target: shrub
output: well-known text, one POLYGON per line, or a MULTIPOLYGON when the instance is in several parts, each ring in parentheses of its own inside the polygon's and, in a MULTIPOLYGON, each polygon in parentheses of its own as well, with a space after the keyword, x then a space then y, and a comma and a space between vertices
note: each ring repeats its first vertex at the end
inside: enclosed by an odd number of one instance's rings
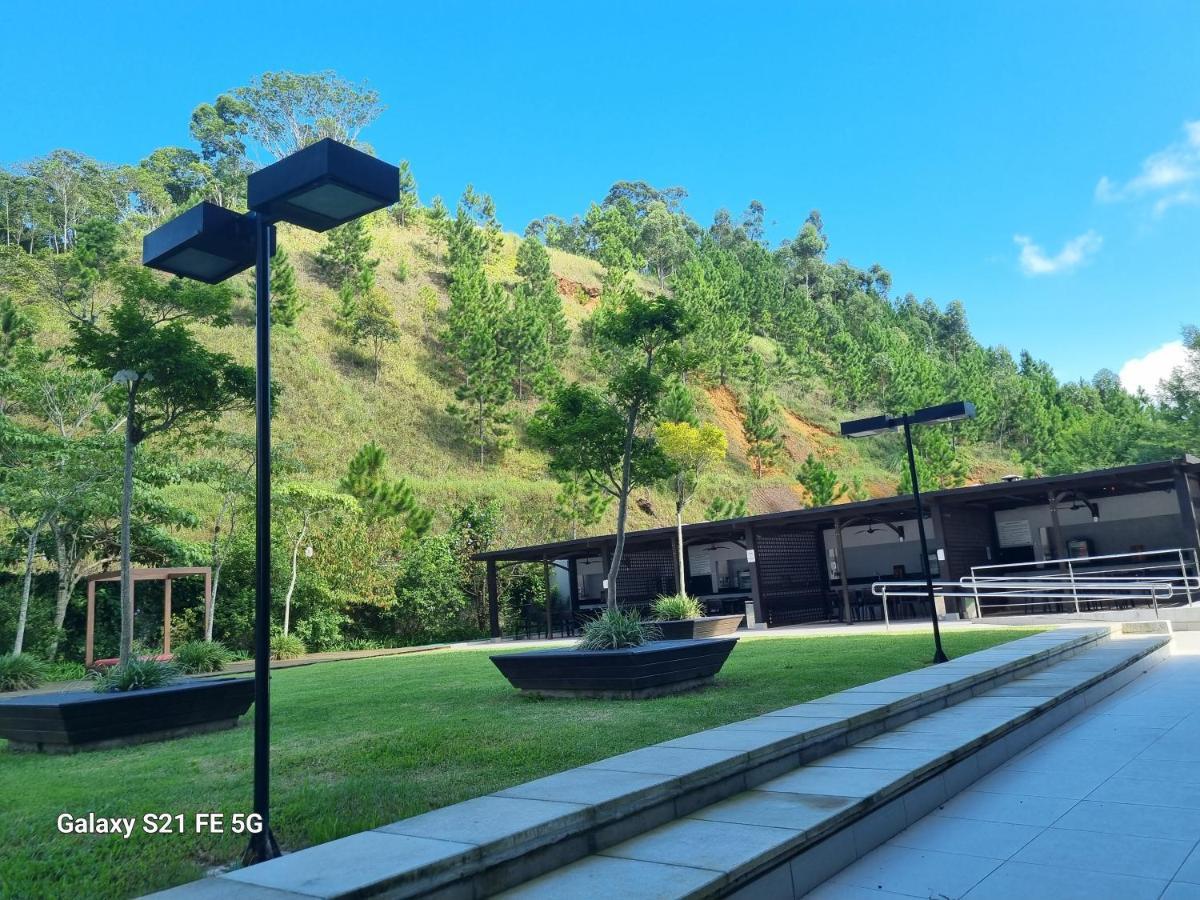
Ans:
POLYGON ((174 651, 173 662, 180 672, 187 674, 218 672, 224 669, 227 664, 232 661, 232 653, 220 642, 195 641, 182 644, 174 651))
POLYGON ((659 629, 652 623, 643 621, 638 610, 609 609, 584 624, 582 638, 578 645, 579 650, 605 650, 635 647, 660 637, 659 629))
POLYGON ((45 664, 39 659, 30 654, 9 654, 0 655, 0 691, 24 690, 36 687, 44 681, 47 674, 45 664))
POLYGON ((53 682, 81 680, 87 677, 87 670, 82 663, 67 661, 59 661, 52 663, 47 663, 45 667, 46 673, 46 681, 53 682))
POLYGON ((654 602, 652 607, 655 618, 659 620, 681 620, 701 618, 705 613, 698 600, 685 594, 659 596, 654 602))
POLYGON ((95 692, 124 692, 149 689, 168 685, 178 678, 178 669, 171 663, 163 662, 152 657, 133 657, 126 663, 111 667, 99 674, 95 688, 95 692))
POLYGON ((275 634, 271 640, 271 659, 280 660, 294 659, 306 655, 307 649, 303 642, 294 635, 275 634))

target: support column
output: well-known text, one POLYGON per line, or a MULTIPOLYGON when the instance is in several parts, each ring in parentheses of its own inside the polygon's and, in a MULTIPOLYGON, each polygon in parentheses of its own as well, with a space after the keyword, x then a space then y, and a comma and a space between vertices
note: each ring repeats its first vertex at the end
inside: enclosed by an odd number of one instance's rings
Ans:
MULTIPOLYGON (((601 555, 602 585, 607 581, 607 575, 610 563, 610 557, 607 544, 602 544, 600 550, 601 555)), ((602 599, 607 607, 611 589, 616 585, 602 586, 602 599)))
POLYGON ((1175 477, 1175 490, 1179 507, 1182 527, 1182 545, 1193 550, 1200 550, 1200 532, 1195 511, 1195 501, 1196 491, 1191 477, 1184 469, 1177 469, 1175 477))
POLYGON ((574 556, 568 560, 568 574, 570 598, 570 605, 572 616, 578 613, 579 605, 578 560, 574 556))
POLYGON ((169 576, 164 579, 163 610, 163 655, 169 655, 171 651, 171 626, 172 604, 172 578, 169 576))
POLYGON ((497 565, 495 559, 487 559, 486 564, 486 573, 490 629, 492 638, 497 639, 501 637, 500 627, 497 572, 497 565))
POLYGON ((752 603, 756 628, 766 628, 767 625, 762 597, 761 582, 759 571, 760 561, 758 557, 755 532, 751 526, 746 526, 745 534, 748 558, 753 557, 753 561, 748 562, 751 575, 751 585, 752 603))
POLYGON ((548 560, 543 560, 543 572, 544 594, 545 612, 547 639, 552 638, 553 616, 553 605, 550 586, 550 564, 548 560))
POLYGON ((85 640, 85 667, 90 667, 94 659, 94 634, 95 612, 95 580, 89 578, 87 585, 86 633, 85 640))
MULTIPOLYGON (((1048 495, 1049 506, 1051 517, 1051 526, 1054 557, 1063 560, 1066 556, 1065 545, 1063 541, 1058 511, 1058 504, 1055 492, 1051 491, 1048 495)), ((1060 570, 1066 571, 1065 563, 1059 563, 1060 570)))
POLYGON ((851 624, 853 619, 848 589, 848 576, 847 572, 843 536, 843 528, 841 520, 835 519, 834 525, 835 535, 835 546, 836 560, 839 573, 840 588, 843 608, 843 620, 845 624, 851 624))

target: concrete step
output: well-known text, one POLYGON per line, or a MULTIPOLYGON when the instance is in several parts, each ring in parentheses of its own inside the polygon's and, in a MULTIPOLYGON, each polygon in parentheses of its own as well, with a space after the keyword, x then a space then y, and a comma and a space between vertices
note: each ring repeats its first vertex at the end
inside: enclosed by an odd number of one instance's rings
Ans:
MULTIPOLYGON (((924 715, 795 769, 721 802, 715 803, 506 892, 507 898, 692 898, 734 896, 752 898, 800 897, 861 856, 874 849, 1051 730, 1152 667, 1168 653, 1169 635, 1110 640, 1057 664, 988 689, 947 708, 924 715)), ((845 695, 874 693, 872 684, 845 695)))
MULTIPOLYGON (((584 859, 594 866, 598 855, 676 821, 697 819, 696 813, 866 741, 905 728, 938 727, 937 713, 949 714, 978 697, 983 703, 969 722, 986 728, 962 754, 967 755, 1011 731, 1014 712, 1034 719, 1071 698, 1032 695, 1001 703, 981 696, 1062 665, 1079 684, 1108 675, 1108 669, 1129 664, 1132 644, 1122 641, 1114 656, 1110 625, 1048 631, 965 656, 942 665, 903 674, 768 714, 634 751, 291 854, 277 860, 181 886, 157 896, 176 898, 221 897, 487 897, 550 873, 565 874, 571 864, 584 859)), ((869 812, 866 794, 851 804, 856 814, 869 812)), ((927 779, 939 763, 932 757, 917 779, 927 779)), ((740 872, 730 885, 751 876, 740 872)))

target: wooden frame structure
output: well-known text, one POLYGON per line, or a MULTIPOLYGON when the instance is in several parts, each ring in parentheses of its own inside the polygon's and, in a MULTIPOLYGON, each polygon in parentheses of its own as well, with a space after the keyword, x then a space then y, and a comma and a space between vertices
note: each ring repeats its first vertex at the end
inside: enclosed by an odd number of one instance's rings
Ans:
MULTIPOLYGON (((170 655, 171 625, 172 581, 176 577, 204 575, 204 589, 203 596, 205 633, 207 634, 213 612, 212 605, 212 571, 210 567, 166 567, 160 568, 133 569, 131 591, 135 592, 137 581, 164 581, 163 610, 163 655, 170 655)), ((120 582, 121 576, 120 571, 106 571, 87 576, 87 598, 85 656, 85 666, 90 667, 94 661, 95 609, 95 587, 98 582, 120 582)))

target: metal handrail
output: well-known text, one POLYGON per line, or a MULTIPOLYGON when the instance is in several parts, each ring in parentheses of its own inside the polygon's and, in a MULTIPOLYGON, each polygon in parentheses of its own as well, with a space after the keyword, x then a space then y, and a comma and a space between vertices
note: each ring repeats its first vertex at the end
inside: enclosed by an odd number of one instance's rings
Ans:
MULTIPOLYGON (((1092 561, 1126 559, 1136 564, 1142 562, 1146 557, 1170 555, 1178 558, 1178 568, 1183 579, 1182 587, 1187 599, 1187 606, 1191 607, 1194 602, 1192 590, 1200 590, 1200 567, 1195 548, 1166 548, 1162 549, 1099 555, 1079 558, 1072 557, 1043 560, 1034 562, 1000 563, 972 566, 970 578, 977 578, 977 572, 988 570, 1021 568, 1028 569, 1032 566, 1058 565, 1060 569, 1065 566, 1068 580, 1074 585, 1079 565, 1085 565, 1084 573, 1089 576, 1123 569, 1093 569, 1085 567, 1092 561), (1192 568, 1197 574, 1194 585, 1188 573, 1188 557, 1192 568)), ((1149 569, 1175 569, 1175 562, 1144 565, 1130 565, 1126 570, 1134 568, 1149 569)), ((1079 597, 1073 597, 1076 613, 1080 612, 1079 597)), ((975 600, 981 610, 980 599, 976 593, 975 600)), ((1038 578, 1047 576, 1026 576, 1038 578)))
MULTIPOLYGON (((983 600, 1003 598, 1005 607, 1039 606, 1048 601, 1073 600, 1078 614, 1081 597, 1085 602, 1121 599, 1133 602, 1148 601, 1152 604, 1157 619, 1159 615, 1159 602, 1171 599, 1176 589, 1172 579, 1109 578, 1081 580, 1059 576, 1053 580, 1042 578, 992 577, 978 578, 966 576, 959 581, 932 582, 936 593, 943 597, 967 597, 975 599, 981 617, 984 612, 983 600)), ((872 584, 872 594, 880 597, 886 629, 890 630, 889 599, 903 597, 928 598, 928 585, 923 581, 878 582, 872 584)))

